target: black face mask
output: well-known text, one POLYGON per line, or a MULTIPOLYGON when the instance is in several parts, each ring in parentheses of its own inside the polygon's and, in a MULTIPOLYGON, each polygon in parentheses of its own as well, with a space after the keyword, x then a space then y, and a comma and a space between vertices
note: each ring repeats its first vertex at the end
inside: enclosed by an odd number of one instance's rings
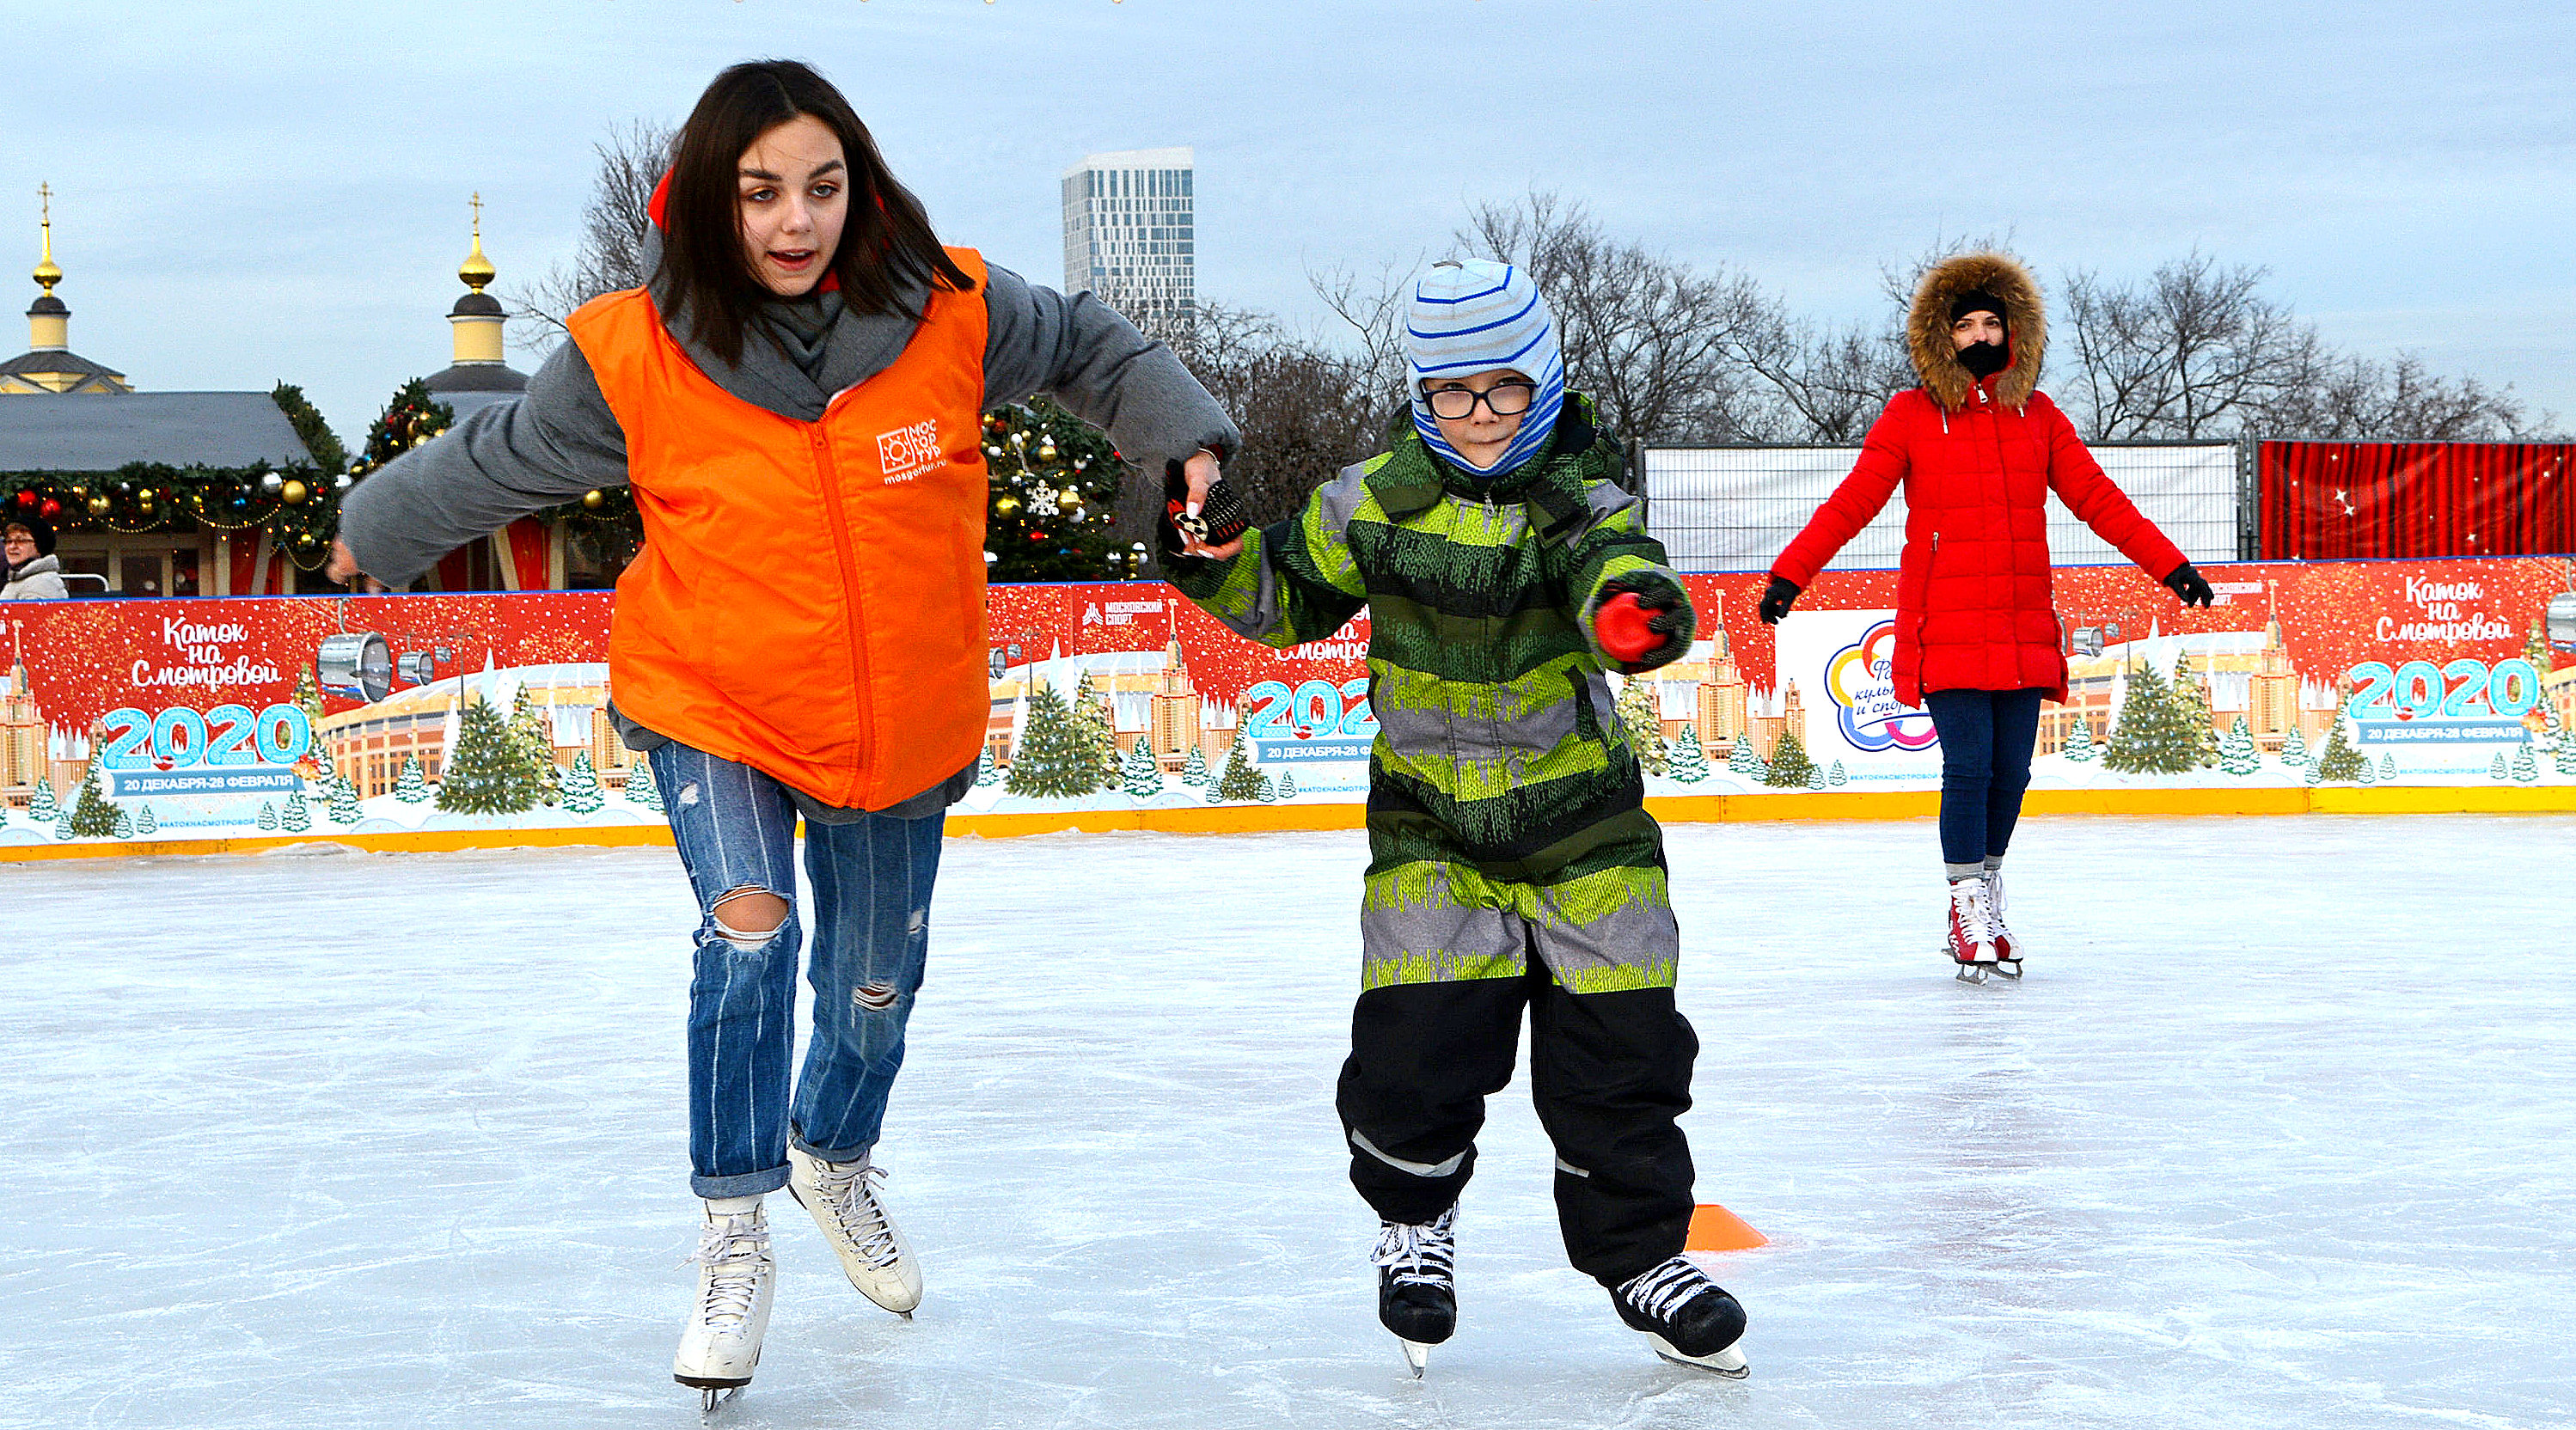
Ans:
POLYGON ((1974 377, 1981 380, 2003 370, 2008 364, 2008 353, 2004 346, 1981 340, 1957 351, 1957 357, 1963 367, 1974 377))

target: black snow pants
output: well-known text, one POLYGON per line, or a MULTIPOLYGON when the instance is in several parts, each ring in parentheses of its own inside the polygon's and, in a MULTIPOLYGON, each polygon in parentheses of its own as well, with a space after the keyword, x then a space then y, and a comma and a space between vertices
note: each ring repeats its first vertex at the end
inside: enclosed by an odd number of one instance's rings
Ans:
POLYGON ((1694 1166, 1676 1118, 1690 1106, 1689 1084, 1698 1042, 1668 987, 1585 994, 1569 993, 1534 956, 1518 977, 1392 985, 1362 992, 1354 1010, 1352 1052, 1339 1078, 1337 1104, 1352 1155, 1351 1181, 1384 1220, 1429 1223, 1454 1202, 1473 1172, 1485 1098, 1506 1088, 1513 1072, 1523 1005, 1531 1010, 1532 1089, 1537 1113, 1556 1150, 1555 1196, 1569 1261, 1611 1289, 1683 1251, 1693 1207, 1694 1166))

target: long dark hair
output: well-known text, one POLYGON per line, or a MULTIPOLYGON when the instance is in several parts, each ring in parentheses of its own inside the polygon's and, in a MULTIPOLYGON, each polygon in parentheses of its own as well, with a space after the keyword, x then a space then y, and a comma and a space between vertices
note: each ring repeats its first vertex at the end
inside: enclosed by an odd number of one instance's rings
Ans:
POLYGON ((830 267, 847 306, 856 313, 906 312, 905 292, 935 281, 961 293, 974 283, 944 252, 919 201, 892 176, 867 129, 838 90, 807 64, 790 60, 761 60, 729 66, 708 86, 675 139, 663 217, 664 242, 655 284, 671 294, 693 337, 728 363, 739 362, 751 319, 771 291, 758 279, 743 249, 737 178, 741 157, 761 134, 801 116, 811 116, 835 131, 848 169, 847 219, 830 267))

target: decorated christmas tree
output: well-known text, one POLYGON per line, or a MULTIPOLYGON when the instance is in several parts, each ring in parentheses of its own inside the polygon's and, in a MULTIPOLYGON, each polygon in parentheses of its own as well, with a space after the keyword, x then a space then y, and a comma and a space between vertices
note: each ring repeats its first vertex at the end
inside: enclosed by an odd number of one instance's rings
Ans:
POLYGON ((1005 786, 1008 793, 1027 797, 1068 798, 1089 794, 1100 787, 1098 754, 1088 735, 1059 692, 1043 678, 1033 679, 1019 744, 1005 786))
POLYGON ((1647 772, 1660 775, 1668 773, 1666 743, 1663 737, 1655 682, 1645 677, 1631 677, 1625 680, 1616 701, 1617 714, 1641 766, 1647 772))
POLYGON ((605 801, 587 750, 577 753, 570 769, 564 776, 560 789, 562 807, 572 813, 587 815, 599 812, 604 806, 605 801))
POLYGON ((1666 762, 1665 774, 1676 781, 1685 784, 1695 784, 1706 780, 1712 772, 1698 737, 1695 724, 1685 723, 1672 743, 1666 762))
POLYGON ((1071 701, 1070 710, 1087 746, 1092 752, 1098 771, 1096 788, 1117 788, 1123 781, 1123 758, 1117 746, 1108 703, 1093 684, 1090 673, 1086 670, 1080 677, 1071 701))
POLYGON ((28 817, 31 823, 44 824, 56 822, 60 812, 55 791, 48 778, 38 777, 33 783, 28 811, 28 817))
MULTIPOLYGON (((296 685, 291 700, 305 715, 310 726, 318 732, 324 713, 322 702, 312 665, 306 663, 299 668, 296 685)), ((317 738, 314 748, 317 754, 327 759, 327 754, 317 738)))
POLYGON ((2259 749, 2244 716, 2239 715, 2234 720, 2228 733, 2221 742, 2218 766, 2227 773, 2241 778, 2258 772, 2260 765, 2259 749))
POLYGON ((491 702, 468 687, 460 715, 459 735, 442 772, 435 805, 442 811, 480 815, 516 814, 535 808, 547 792, 534 773, 523 742, 491 702))
POLYGON ((338 775, 332 780, 328 810, 329 818, 333 823, 345 826, 359 823, 364 817, 361 801, 354 783, 345 775, 338 775))
POLYGON ((1835 760, 1830 768, 1826 782, 1828 786, 1836 788, 1845 787, 1848 783, 1848 774, 1841 760, 1835 760))
POLYGON ((2542 618, 2536 615, 2531 622, 2522 657, 2544 676, 2553 670, 2555 655, 2547 639, 2542 618))
POLYGON ((1793 789, 1805 787, 1817 769, 1793 729, 1784 729, 1762 783, 1775 788, 1793 789))
POLYGON ((560 768, 553 759, 554 747, 549 712, 535 701, 528 683, 522 681, 514 693, 508 722, 513 743, 528 777, 539 791, 537 798, 540 803, 553 806, 560 797, 560 768))
POLYGON ((110 837, 116 833, 118 809, 107 799, 101 786, 99 754, 93 753, 71 807, 69 822, 70 833, 76 837, 110 837))
POLYGON ((2201 743, 2174 699, 2170 687, 2150 663, 2131 670, 2125 695, 2103 764, 2122 773, 2182 773, 2197 766, 2201 743))
POLYGON ((1216 784, 1211 798, 1222 801, 1258 801, 1269 783, 1250 763, 1245 741, 1238 726, 1238 735, 1229 752, 1222 774, 1216 784))
POLYGON ((256 827, 264 831, 276 831, 279 827, 279 818, 277 810, 272 803, 264 802, 260 808, 256 820, 256 827))
MULTIPOLYGON (((1132 551, 1118 544, 1114 526, 1116 498, 1126 468, 1107 438, 1050 400, 1042 397, 1028 404, 998 407, 983 418, 982 443, 988 467, 987 573, 996 582, 1120 580, 1138 574, 1132 551)), ((1147 474, 1159 485, 1162 473, 1147 474)))
POLYGON ((360 459, 350 468, 353 476, 362 477, 454 425, 454 409, 432 397, 423 378, 414 378, 397 389, 369 429, 360 459))
POLYGON ((2073 722, 2061 754, 2067 760, 2080 763, 2089 763, 2101 755, 2101 747, 2092 738, 2089 719, 2079 713, 2073 722))
POLYGON ((279 825, 283 831, 297 833, 308 832, 313 829, 308 802, 299 792, 291 792, 283 797, 279 825))
POLYGON ((1187 752, 1180 778, 1182 784, 1191 787, 1203 787, 1208 783, 1209 774, 1205 757, 1201 747, 1193 743, 1187 752))
POLYGON ((2317 762, 2317 774, 2321 781, 2353 781, 2358 779, 2367 759, 2348 741, 2345 731, 2345 720, 2339 715, 2331 727, 2327 744, 2317 762))
POLYGON ((2510 767, 2512 779, 2517 783, 2530 784, 2538 780, 2539 772, 2532 745, 2528 741, 2518 746, 2510 767))
POLYGON ((2284 732, 2280 758, 2285 765, 2295 768, 2309 764, 2309 754, 2300 728, 2294 724, 2284 732))
POLYGON ((1163 793, 1164 781, 1158 760, 1154 756, 1147 739, 1139 739, 1129 750, 1123 760, 1121 786, 1126 794, 1139 799, 1150 798, 1163 793))
POLYGON ((629 803, 656 813, 665 813, 666 809, 648 759, 639 755, 629 766, 623 794, 629 803))
POLYGON ((2207 688, 2203 680, 2195 675, 2186 652, 2178 652, 2170 686, 2171 696, 2182 725, 2196 736, 2196 766, 2207 767, 2216 765, 2220 757, 2220 738, 2216 730, 2207 688))
POLYGON ((426 781, 422 764, 417 753, 407 755, 398 775, 392 794, 399 800, 406 803, 421 803, 431 799, 434 795, 426 781))

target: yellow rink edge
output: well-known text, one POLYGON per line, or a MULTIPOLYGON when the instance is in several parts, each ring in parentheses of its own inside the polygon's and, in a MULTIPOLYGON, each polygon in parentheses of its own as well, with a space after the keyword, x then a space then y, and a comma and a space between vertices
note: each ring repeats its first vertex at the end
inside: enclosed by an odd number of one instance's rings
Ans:
MULTIPOLYGON (((2143 789, 2033 790, 2025 798, 2025 814, 2147 817, 2336 814, 2576 814, 2576 784, 2551 786, 2147 788, 2143 789)), ((617 825, 600 827, 333 833, 0 845, 0 863, 72 858, 253 854, 312 844, 333 844, 367 851, 404 853, 535 847, 669 846, 673 841, 667 825, 617 825)), ((950 814, 944 830, 949 837, 1007 838, 1056 833, 1147 832, 1205 834, 1358 829, 1365 823, 1363 803, 1288 805, 1255 804, 1153 809, 950 814)), ((1644 803, 1655 818, 1668 823, 1924 819, 1938 815, 1938 791, 1829 792, 1651 797, 1644 803)))

